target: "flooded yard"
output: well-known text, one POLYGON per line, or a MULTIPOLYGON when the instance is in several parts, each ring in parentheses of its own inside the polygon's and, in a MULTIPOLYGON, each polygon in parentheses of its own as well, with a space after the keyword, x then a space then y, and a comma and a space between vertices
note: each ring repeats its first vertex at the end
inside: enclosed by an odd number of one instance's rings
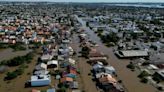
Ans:
POLYGON ((10 48, 2 50, 0 52, 0 61, 7 60, 8 60, 15 57, 20 56, 21 56, 25 55, 31 51, 32 50, 19 51, 14 51, 10 48))

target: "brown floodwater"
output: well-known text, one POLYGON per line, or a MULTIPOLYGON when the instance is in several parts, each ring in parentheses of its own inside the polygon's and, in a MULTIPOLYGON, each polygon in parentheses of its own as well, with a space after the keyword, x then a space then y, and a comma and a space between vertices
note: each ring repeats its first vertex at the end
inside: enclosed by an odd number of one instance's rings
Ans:
POLYGON ((14 51, 10 48, 2 50, 0 52, 0 61, 7 60, 8 60, 15 57, 20 56, 21 56, 25 55, 31 51, 32 50, 19 51, 14 51))
POLYGON ((90 39, 96 42, 98 42, 96 43, 100 46, 96 48, 98 49, 98 50, 103 52, 104 54, 108 55, 109 59, 108 60, 109 64, 113 66, 116 70, 118 77, 118 78, 122 80, 123 84, 127 90, 129 92, 155 92, 157 91, 156 88, 155 88, 152 86, 148 84, 144 84, 139 81, 141 80, 137 77, 138 73, 137 72, 133 72, 126 68, 126 65, 129 64, 130 60, 123 60, 119 59, 115 56, 113 52, 113 48, 109 48, 103 45, 101 41, 100 40, 100 39, 93 31, 88 28, 84 28, 87 30, 85 32, 89 35, 90 39))
POLYGON ((108 55, 109 59, 108 60, 109 64, 111 65, 116 69, 116 73, 117 73, 119 79, 123 81, 122 82, 124 86, 128 92, 157 92, 156 88, 155 88, 152 86, 148 84, 144 84, 139 81, 141 80, 137 77, 138 75, 138 73, 137 72, 133 72, 126 68, 126 65, 129 64, 130 60, 123 60, 119 59, 115 56, 113 52, 113 48, 109 48, 105 46, 102 43, 100 39, 92 30, 87 27, 86 28, 85 21, 82 20, 82 19, 77 16, 75 16, 77 19, 82 25, 83 29, 87 30, 84 32, 86 33, 90 36, 89 37, 91 40, 96 42, 99 46, 100 47, 97 47, 98 50, 103 52, 104 54, 108 55))

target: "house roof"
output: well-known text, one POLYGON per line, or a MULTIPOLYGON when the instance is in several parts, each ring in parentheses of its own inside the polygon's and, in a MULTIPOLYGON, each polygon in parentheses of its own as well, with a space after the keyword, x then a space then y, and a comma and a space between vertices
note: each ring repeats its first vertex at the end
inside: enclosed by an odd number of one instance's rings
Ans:
POLYGON ((112 66, 105 66, 104 68, 107 70, 115 71, 115 68, 112 66))
POLYGON ((48 61, 47 64, 48 65, 49 65, 53 64, 58 65, 58 61, 56 60, 50 60, 52 61, 48 61))
POLYGON ((120 52, 123 56, 124 57, 129 57, 142 56, 148 56, 148 52, 147 51, 137 50, 126 50, 124 51, 120 51, 120 52))
POLYGON ((75 81, 70 84, 70 88, 77 89, 78 87, 78 82, 75 81))
POLYGON ((73 64, 77 63, 76 62, 74 59, 70 58, 69 59, 69 63, 73 64))
POLYGON ((60 82, 73 82, 73 78, 67 77, 63 77, 65 78, 61 78, 60 82))
POLYGON ((94 64, 93 66, 93 70, 98 70, 96 69, 104 68, 104 66, 99 64, 94 64))
POLYGON ((47 69, 47 65, 43 63, 38 64, 35 68, 36 70, 40 70, 45 69, 46 70, 47 69))
POLYGON ((34 75, 46 75, 50 72, 46 70, 38 70, 40 71, 36 71, 35 70, 34 75))
POLYGON ((47 89, 47 92, 56 92, 55 89, 56 88, 51 88, 53 89, 47 89))
POLYGON ((30 92, 41 92, 41 91, 36 89, 32 89, 32 91, 30 92))
POLYGON ((76 70, 71 69, 70 68, 69 73, 77 75, 75 74, 77 74, 76 70))
POLYGON ((162 70, 158 70, 157 73, 163 77, 164 77, 164 69, 160 69, 162 70))
POLYGON ((115 78, 114 78, 109 74, 102 74, 100 78, 99 77, 99 82, 102 83, 110 83, 115 84, 117 82, 115 78))
POLYGON ((50 60, 54 57, 53 56, 49 54, 45 54, 41 56, 41 60, 50 60))
POLYGON ((104 54, 101 52, 96 51, 92 51, 89 53, 89 57, 104 57, 104 54))
POLYGON ((51 80, 50 75, 34 75, 32 76, 31 77, 31 81, 38 81, 47 80, 51 80))

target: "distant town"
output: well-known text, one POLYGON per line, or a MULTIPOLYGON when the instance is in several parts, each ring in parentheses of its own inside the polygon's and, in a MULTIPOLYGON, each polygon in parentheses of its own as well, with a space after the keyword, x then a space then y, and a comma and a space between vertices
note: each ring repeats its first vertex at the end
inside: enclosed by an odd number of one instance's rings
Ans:
POLYGON ((43 2, 0 2, 0 92, 164 92, 164 3, 75 3, 71 2, 67 3, 43 2))

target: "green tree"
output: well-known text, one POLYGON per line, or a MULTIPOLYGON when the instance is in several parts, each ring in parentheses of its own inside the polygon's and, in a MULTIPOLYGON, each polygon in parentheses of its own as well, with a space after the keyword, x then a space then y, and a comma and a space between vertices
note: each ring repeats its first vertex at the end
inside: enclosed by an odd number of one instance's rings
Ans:
POLYGON ((139 78, 143 78, 149 76, 150 74, 146 71, 142 71, 138 76, 139 78))

